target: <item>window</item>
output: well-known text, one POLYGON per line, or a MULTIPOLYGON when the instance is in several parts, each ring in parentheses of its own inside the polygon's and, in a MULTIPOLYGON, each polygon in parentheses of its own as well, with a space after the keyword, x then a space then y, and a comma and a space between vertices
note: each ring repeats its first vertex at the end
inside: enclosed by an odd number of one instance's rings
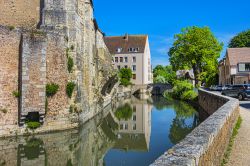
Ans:
POLYGON ((128 124, 125 124, 125 130, 128 130, 128 124))
POLYGON ((250 63, 240 63, 242 64, 238 64, 238 68, 239 72, 250 72, 250 63))
POLYGON ((119 53, 123 52, 122 51, 122 48, 117 48, 116 52, 117 51, 119 53))
POLYGON ((120 57, 120 62, 123 62, 123 57, 120 57))
POLYGON ((139 48, 135 48, 134 51, 135 52, 139 52, 139 48))
POLYGON ((117 69, 120 70, 121 68, 120 64, 119 66, 118 64, 117 69))
POLYGON ((126 70, 128 67, 126 64, 125 66, 126 70))
POLYGON ((133 108, 133 112, 136 112, 136 106, 134 104, 133 108))
POLYGON ((133 48, 129 48, 128 50, 129 52, 133 52, 133 48))
POLYGON ((136 74, 133 74, 132 77, 135 81, 136 78, 136 74))
POLYGON ((133 124, 133 130, 136 130, 136 124, 133 124))
POLYGON ((133 61, 135 64, 136 60, 136 57, 133 57, 133 61))
POLYGON ((136 115, 133 115, 133 121, 136 121, 136 115))
POLYGON ((120 124, 120 130, 123 130, 123 124, 120 124))
POLYGON ((115 57, 115 62, 118 62, 118 57, 115 57))
POLYGON ((136 65, 133 65, 132 67, 132 71, 136 71, 136 65))
POLYGON ((125 61, 127 64, 128 60, 128 57, 125 57, 125 61))

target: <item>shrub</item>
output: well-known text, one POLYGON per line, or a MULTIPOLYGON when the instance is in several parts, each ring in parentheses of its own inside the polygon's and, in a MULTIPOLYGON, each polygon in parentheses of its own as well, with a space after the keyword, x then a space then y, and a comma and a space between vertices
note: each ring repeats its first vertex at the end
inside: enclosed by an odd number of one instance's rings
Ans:
POLYGON ((70 49, 73 51, 74 49, 74 45, 71 45, 70 49))
POLYGON ((193 86, 189 81, 185 80, 183 81, 177 80, 174 84, 172 95, 172 97, 176 98, 177 99, 181 99, 182 94, 186 91, 194 90, 193 89, 194 87, 193 86))
POLYGON ((73 69, 74 63, 73 58, 69 56, 68 59, 68 69, 69 73, 71 73, 73 69))
POLYGON ((66 92, 69 98, 71 98, 75 87, 77 85, 73 82, 68 82, 67 86, 66 87, 66 92))
POLYGON ((13 26, 8 26, 9 30, 11 31, 15 29, 15 27, 13 26))
POLYGON ((0 113, 1 112, 5 114, 8 112, 7 109, 3 108, 4 109, 0 109, 0 113))
POLYGON ((198 96, 198 95, 195 91, 191 90, 183 92, 182 97, 181 95, 181 100, 192 101, 196 100, 198 96))
POLYGON ((132 83, 128 80, 124 78, 121 78, 120 82, 122 83, 120 84, 126 87, 132 83))
POLYGON ((36 129, 40 127, 42 125, 38 122, 28 122, 26 123, 28 128, 31 129, 36 129))
POLYGON ((54 83, 50 83, 52 84, 47 84, 46 87, 46 95, 47 97, 51 97, 55 95, 57 92, 59 88, 59 85, 54 83))
POLYGON ((132 77, 132 70, 129 68, 122 68, 119 72, 119 76, 121 84, 122 85, 127 86, 132 83, 130 81, 132 77))
POLYGON ((16 91, 13 91, 12 94, 14 97, 19 98, 20 96, 20 92, 16 91))

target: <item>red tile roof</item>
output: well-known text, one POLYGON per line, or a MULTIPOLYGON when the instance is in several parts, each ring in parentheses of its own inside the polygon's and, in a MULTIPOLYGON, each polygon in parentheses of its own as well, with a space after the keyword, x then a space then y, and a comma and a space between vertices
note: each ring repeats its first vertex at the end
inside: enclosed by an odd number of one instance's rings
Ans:
POLYGON ((228 48, 227 51, 227 55, 229 59, 229 62, 231 66, 236 66, 240 63, 246 63, 246 62, 250 63, 250 48, 228 48))
MULTIPOLYGON (((111 54, 128 54, 133 53, 128 51, 129 48, 139 48, 139 51, 135 53, 143 53, 144 53, 147 40, 148 36, 146 35, 124 35, 126 36, 121 36, 105 37, 104 39, 107 46, 111 54), (119 48, 122 48, 122 50, 121 52, 117 52, 118 47, 119 48)), ((136 52, 133 52, 134 53, 136 52)))

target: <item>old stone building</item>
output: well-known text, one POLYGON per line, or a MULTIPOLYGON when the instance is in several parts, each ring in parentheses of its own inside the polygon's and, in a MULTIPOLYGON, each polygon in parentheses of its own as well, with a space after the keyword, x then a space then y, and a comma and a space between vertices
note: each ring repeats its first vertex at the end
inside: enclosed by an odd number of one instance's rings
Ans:
POLYGON ((38 115, 38 121, 44 124, 40 131, 54 130, 58 130, 75 127, 78 124, 79 112, 85 121, 98 113, 99 108, 103 106, 104 101, 109 101, 112 96, 111 90, 117 80, 115 77, 116 73, 113 69, 112 65, 112 58, 104 42, 102 31, 99 28, 93 14, 93 4, 92 0, 36 0, 32 1, 24 0, 0 0, 0 108, 0 136, 14 134, 14 132, 22 133, 18 124, 22 126, 29 116, 34 118, 38 115), (59 89, 55 95, 51 97, 46 97, 46 85, 55 84, 59 85, 59 89), (73 82, 76 86, 71 98, 67 96, 67 83, 73 82), (70 58, 73 60, 73 69, 70 71, 68 67, 70 58))

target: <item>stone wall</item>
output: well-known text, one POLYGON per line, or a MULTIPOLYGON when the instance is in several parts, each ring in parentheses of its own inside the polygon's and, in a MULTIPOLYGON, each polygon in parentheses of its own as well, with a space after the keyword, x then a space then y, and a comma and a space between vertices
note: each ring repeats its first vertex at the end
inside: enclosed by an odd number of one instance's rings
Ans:
POLYGON ((17 127, 18 121, 18 99, 12 95, 13 91, 19 92, 18 91, 18 83, 19 53, 20 55, 19 50, 21 37, 21 33, 19 31, 15 30, 11 31, 7 28, 0 26, 0 74, 0 129, 0 136, 2 132, 3 133, 7 133, 10 131, 7 131, 13 128, 13 127, 17 127))
POLYGON ((0 132, 0 136, 12 136, 15 134, 20 135, 25 133, 24 128, 17 126, 19 117, 22 126, 30 112, 39 112, 40 116, 40 122, 45 122, 41 128, 37 129, 35 133, 72 128, 77 126, 79 117, 84 121, 88 120, 101 111, 103 106, 108 104, 111 100, 114 90, 112 90, 116 74, 112 66, 112 58, 103 40, 103 33, 97 28, 97 24, 94 20, 93 11, 93 5, 91 0, 43 0, 39 1, 15 0, 0 0, 1 7, 5 5, 6 9, 0 10, 0 25, 8 25, 0 28, 0 34, 2 38, 0 42, 0 58, 4 64, 0 67, 1 73, 8 73, 9 75, 0 76, 0 85, 6 88, 0 88, 0 107, 11 110, 4 114, 0 112, 0 116, 5 116, 6 118, 1 119, 0 132), (52 97, 46 98, 46 84, 55 83, 59 85, 59 91, 52 97), (77 85, 70 100, 66 93, 66 86, 68 82, 73 82, 77 85), (72 57, 74 64, 72 73, 68 71, 68 57, 72 57), (19 100, 12 95, 12 91, 21 91, 19 100), (8 124, 13 125, 11 129, 6 132, 2 129, 8 124), (70 106, 73 106, 76 113, 69 113, 70 106), (21 27, 13 30, 12 26, 21 27), (10 55, 6 58, 5 53, 10 55), (11 8, 10 6, 14 6, 15 10, 11 8), (82 112, 81 116, 78 115, 82 112))
POLYGON ((207 110, 212 115, 191 132, 186 138, 163 155, 154 162, 151 166, 158 166, 163 165, 170 166, 174 165, 179 166, 187 165, 188 166, 203 166, 220 165, 222 161, 224 153, 226 149, 234 127, 237 120, 239 116, 239 101, 235 99, 219 95, 214 94, 203 90, 199 90, 199 99, 201 106, 207 110), (213 102, 208 105, 208 101, 213 102))
MULTIPOLYGON (((31 33, 23 35, 22 42, 22 49, 19 51, 22 51, 21 60, 22 69, 21 70, 22 74, 21 75, 21 111, 20 109, 21 115, 21 119, 25 120, 27 115, 32 112, 37 112, 41 115, 45 116, 45 104, 46 96, 45 92, 46 82, 46 59, 47 43, 46 36, 38 34, 35 34, 35 32, 31 32, 31 33)), ((24 120, 22 123, 24 124, 24 120)))
POLYGON ((41 4, 42 0, 0 0, 0 25, 12 26, 19 27, 27 27, 25 28, 35 27, 39 24, 40 18, 40 2, 41 4))
POLYGON ((199 104, 202 108, 204 110, 210 115, 211 115, 227 102, 230 99, 223 97, 216 97, 218 96, 212 93, 208 93, 205 91, 199 91, 199 104))

